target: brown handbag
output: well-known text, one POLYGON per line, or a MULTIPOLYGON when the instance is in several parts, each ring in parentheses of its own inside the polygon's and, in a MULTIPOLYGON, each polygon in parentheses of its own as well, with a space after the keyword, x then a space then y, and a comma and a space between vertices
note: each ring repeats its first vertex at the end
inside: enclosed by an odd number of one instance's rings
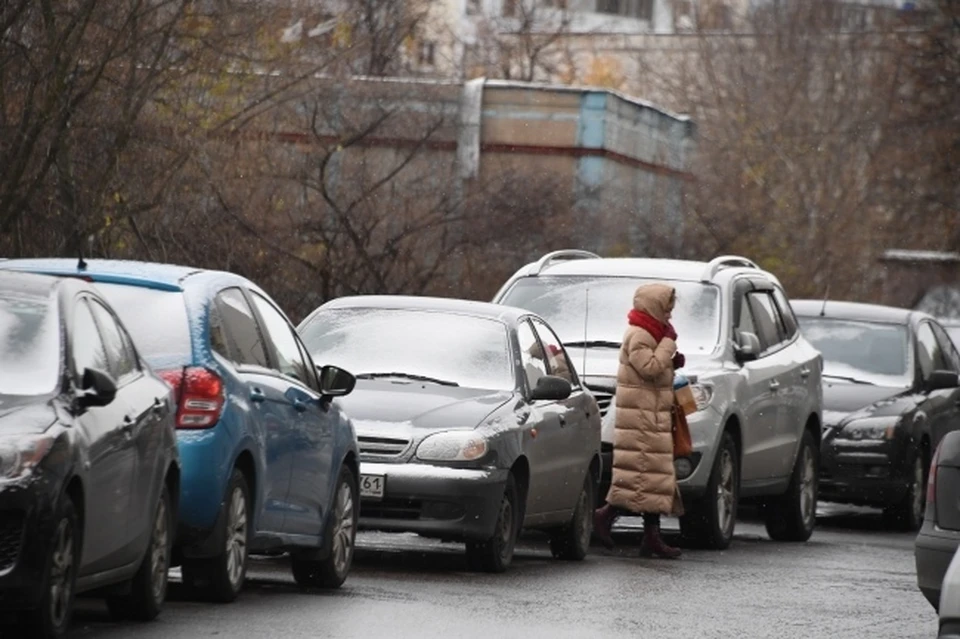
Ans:
POLYGON ((676 401, 672 408, 672 425, 673 447, 674 459, 692 455, 692 440, 684 409, 676 401))

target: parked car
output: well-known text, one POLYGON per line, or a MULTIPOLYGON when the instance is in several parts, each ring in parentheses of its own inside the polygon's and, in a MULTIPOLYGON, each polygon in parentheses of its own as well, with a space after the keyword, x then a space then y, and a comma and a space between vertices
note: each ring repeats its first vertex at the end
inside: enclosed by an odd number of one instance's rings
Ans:
POLYGON ((158 615, 164 602, 181 476, 174 429, 174 400, 169 386, 146 365, 124 326, 105 299, 93 287, 80 281, 0 271, 0 609, 23 612, 32 637, 62 637, 69 624, 75 594, 96 589, 105 595, 112 613, 148 621, 158 615))
POLYGON ((286 316, 264 291, 248 280, 233 274, 179 266, 93 259, 80 269, 74 260, 7 260, 1 267, 79 277, 95 283, 100 293, 114 305, 142 352, 177 392, 177 440, 183 463, 179 526, 173 562, 181 565, 184 582, 197 593, 223 603, 236 599, 243 583, 250 550, 291 550, 293 575, 299 584, 338 587, 346 578, 352 561, 358 498, 358 450, 353 425, 331 399, 349 393, 355 380, 349 373, 330 367, 319 372, 286 316))
POLYGON ((938 639, 960 639, 960 551, 956 551, 946 572, 942 583, 939 607, 939 628, 938 639))
POLYGON ((823 500, 883 508, 889 522, 910 531, 919 529, 923 519, 925 487, 932 452, 946 432, 960 428, 960 355, 942 327, 934 318, 922 312, 877 305, 818 300, 796 300, 793 304, 804 335, 824 356, 824 430, 821 447, 820 495, 823 500))
POLYGON ((923 525, 915 541, 915 556, 918 584, 921 591, 934 608, 938 608, 941 600, 941 586, 948 566, 960 543, 960 431, 952 431, 944 436, 937 447, 932 462, 926 496, 926 506, 923 525))
POLYGON ((690 380, 699 410, 688 417, 695 452, 675 461, 675 469, 687 514, 681 518, 682 534, 694 543, 717 549, 726 548, 733 537, 739 500, 753 497, 761 502, 769 535, 776 540, 807 541, 815 526, 821 421, 820 355, 802 336, 778 279, 743 257, 723 256, 709 262, 632 258, 602 258, 589 252, 564 250, 550 253, 518 270, 493 298, 496 303, 529 309, 545 318, 556 330, 603 410, 604 486, 609 486, 615 406, 611 400, 615 390, 619 352, 635 288, 660 281, 676 288, 677 300, 672 321, 679 335, 678 348, 687 357, 683 372, 690 380))
POLYGON ((464 542, 471 567, 496 573, 507 569, 520 527, 544 529, 550 534, 553 555, 567 559, 581 560, 588 550, 592 527, 593 500, 600 471, 600 416, 596 401, 582 385, 556 335, 543 320, 528 312, 484 303, 432 298, 371 296, 339 299, 321 306, 297 327, 310 351, 318 360, 357 370, 357 390, 343 405, 356 421, 361 452, 361 528, 408 532, 464 542))

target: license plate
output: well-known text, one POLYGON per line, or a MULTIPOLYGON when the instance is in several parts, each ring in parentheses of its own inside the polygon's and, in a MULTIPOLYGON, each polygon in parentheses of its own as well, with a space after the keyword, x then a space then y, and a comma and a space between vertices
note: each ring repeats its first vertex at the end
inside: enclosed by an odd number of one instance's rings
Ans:
POLYGON ((365 474, 360 476, 360 495, 362 499, 374 499, 379 500, 383 498, 385 483, 385 476, 381 475, 369 475, 365 474))

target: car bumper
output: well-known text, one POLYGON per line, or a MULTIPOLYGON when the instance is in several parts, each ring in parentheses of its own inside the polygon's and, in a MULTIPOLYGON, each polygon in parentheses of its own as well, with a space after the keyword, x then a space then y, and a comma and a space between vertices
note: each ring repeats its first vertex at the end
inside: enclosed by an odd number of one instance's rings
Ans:
POLYGON ((828 439, 821 445, 821 469, 819 485, 819 498, 824 501, 830 501, 868 506, 882 507, 899 503, 907 493, 908 480, 898 461, 901 457, 893 442, 864 440, 855 441, 828 439))
POLYGON ((922 528, 915 541, 915 558, 918 587, 933 607, 938 610, 942 584, 944 576, 960 543, 960 531, 946 531, 935 526, 932 521, 925 520, 922 528))
POLYGON ((216 530, 225 493, 235 455, 233 447, 222 426, 218 424, 215 428, 202 431, 178 431, 178 448, 181 460, 181 492, 179 506, 178 544, 194 545, 202 543, 216 530))
POLYGON ((361 462, 360 475, 380 475, 385 478, 382 500, 362 498, 359 524, 361 529, 397 532, 414 532, 426 536, 469 541, 480 541, 488 539, 493 535, 509 471, 504 469, 490 470, 461 469, 423 464, 397 464, 361 462))
POLYGON ((45 563, 49 554, 49 545, 54 535, 55 499, 59 492, 42 481, 9 484, 0 488, 0 609, 9 611, 36 607, 40 599, 45 563))

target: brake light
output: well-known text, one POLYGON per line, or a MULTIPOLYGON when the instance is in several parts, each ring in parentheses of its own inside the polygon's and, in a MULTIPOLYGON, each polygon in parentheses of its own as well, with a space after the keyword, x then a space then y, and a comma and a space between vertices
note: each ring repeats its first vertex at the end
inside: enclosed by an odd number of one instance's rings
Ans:
POLYGON ((931 461, 928 475, 928 479, 926 495, 926 505, 931 508, 934 516, 934 521, 936 521, 936 485, 937 467, 939 456, 942 446, 942 442, 938 446, 931 461))
POLYGON ((219 375, 203 367, 186 367, 182 369, 160 371, 160 376, 173 388, 177 406, 176 427, 182 429, 201 429, 213 427, 219 420, 224 404, 224 393, 223 382, 219 375))

